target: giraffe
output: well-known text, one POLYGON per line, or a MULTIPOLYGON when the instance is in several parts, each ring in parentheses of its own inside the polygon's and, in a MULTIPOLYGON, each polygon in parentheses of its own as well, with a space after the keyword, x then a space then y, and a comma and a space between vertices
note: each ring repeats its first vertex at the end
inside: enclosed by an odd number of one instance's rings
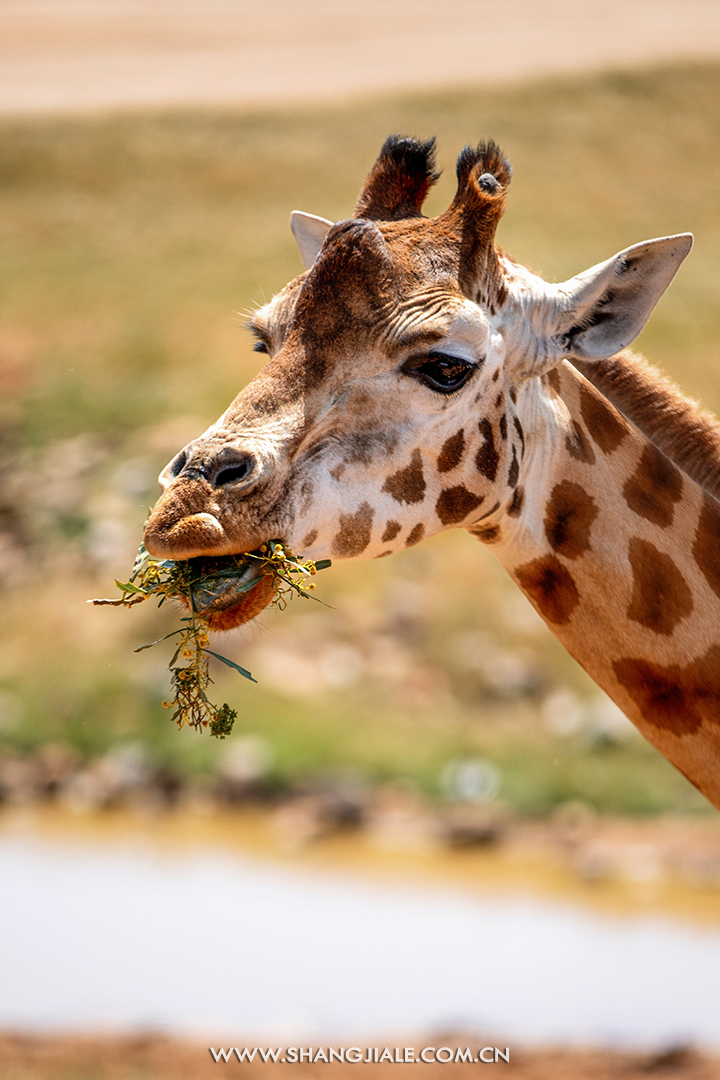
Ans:
MULTIPOLYGON (((145 545, 157 557, 177 559, 251 551, 275 536, 308 558, 363 559, 386 557, 446 528, 462 528, 491 549, 559 640, 640 729, 641 733, 720 809, 720 434, 717 423, 628 349, 693 244, 689 234, 641 242, 560 284, 548 284, 495 246, 495 232, 504 208, 512 169, 494 141, 464 148, 457 161, 457 190, 449 209, 433 219, 421 215, 425 196, 436 179, 434 142, 390 136, 365 181, 352 218, 336 223, 295 211, 291 223, 306 270, 250 319, 257 350, 271 359, 211 428, 184 448, 161 473, 162 494, 145 527, 145 545)), ((255 616, 271 598, 262 582, 225 613, 224 628, 255 616)))

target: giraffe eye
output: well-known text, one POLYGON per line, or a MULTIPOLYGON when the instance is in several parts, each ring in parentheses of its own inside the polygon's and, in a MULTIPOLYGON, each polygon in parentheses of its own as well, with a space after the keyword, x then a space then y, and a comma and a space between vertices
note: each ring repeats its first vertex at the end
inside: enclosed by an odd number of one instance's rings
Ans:
POLYGON ((439 352, 433 352, 423 358, 413 358, 406 362, 402 369, 404 373, 415 378, 434 391, 444 394, 449 394, 460 389, 477 369, 477 365, 463 359, 439 352))
POLYGON ((269 354, 269 350, 267 345, 263 340, 258 340, 253 346, 253 351, 257 353, 262 353, 269 354))

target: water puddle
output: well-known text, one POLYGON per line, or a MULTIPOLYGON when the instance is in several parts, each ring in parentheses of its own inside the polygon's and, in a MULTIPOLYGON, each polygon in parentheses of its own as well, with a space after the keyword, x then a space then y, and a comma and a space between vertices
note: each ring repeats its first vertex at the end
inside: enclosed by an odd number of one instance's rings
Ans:
POLYGON ((533 898, 513 890, 485 895, 462 889, 352 878, 335 871, 274 863, 229 851, 150 846, 105 837, 103 841, 0 834, 0 1027, 36 1030, 154 1029, 184 1035, 353 1038, 413 1031, 461 1030, 483 1033, 519 1043, 655 1045, 677 1040, 720 1049, 720 928, 686 925, 665 917, 595 913, 563 901, 533 898))

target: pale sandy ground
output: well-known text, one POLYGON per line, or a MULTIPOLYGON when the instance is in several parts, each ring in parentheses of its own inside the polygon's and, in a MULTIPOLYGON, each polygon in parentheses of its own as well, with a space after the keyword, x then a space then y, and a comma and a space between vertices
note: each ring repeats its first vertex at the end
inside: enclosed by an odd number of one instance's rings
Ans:
POLYGON ((341 99, 350 95, 394 89, 451 86, 470 82, 503 83, 544 74, 581 72, 673 60, 720 57, 720 2, 714 0, 490 0, 149 0, 0 0, 0 112, 80 111, 149 106, 285 103, 341 99))

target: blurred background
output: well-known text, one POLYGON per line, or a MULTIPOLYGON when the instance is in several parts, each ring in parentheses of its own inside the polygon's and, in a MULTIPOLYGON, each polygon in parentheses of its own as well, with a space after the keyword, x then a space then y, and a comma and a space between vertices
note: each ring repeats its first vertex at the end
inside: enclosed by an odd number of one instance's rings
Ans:
POLYGON ((644 238, 690 230, 696 247, 636 347, 711 410, 720 410, 717 342, 720 331, 720 10, 708 2, 507 3, 501 13, 486 3, 402 1, 390 5, 268 0, 260 12, 240 0, 27 0, 0 4, 0 589, 0 858, 9 930, 0 933, 7 964, 0 980, 0 1026, 13 1076, 76 1076, 84 1064, 61 1038, 37 1060, 38 1032, 81 1034, 144 1032, 145 1043, 107 1052, 124 1075, 185 1075, 156 1049, 167 1035, 307 1037, 439 1031, 505 1037, 521 1050, 517 1075, 605 1076, 605 1068, 672 1069, 671 1076, 711 1076, 708 1052, 720 1052, 720 832, 716 811, 649 746, 563 650, 487 551, 464 533, 450 532, 381 563, 337 564, 316 579, 324 606, 299 600, 219 639, 214 647, 253 672, 257 687, 226 669, 213 671, 216 697, 239 710, 234 734, 224 742, 174 728, 167 714, 169 647, 132 652, 177 625, 167 608, 96 609, 85 602, 127 579, 161 466, 219 415, 260 366, 244 318, 301 270, 287 222, 292 208, 339 219, 350 214, 360 185, 388 132, 437 136, 444 173, 426 208, 441 213, 453 195, 454 160, 463 143, 491 136, 503 146, 516 170, 499 244, 549 280, 561 280, 644 238), (407 942, 433 941, 439 979, 413 1010, 413 987, 431 979, 432 963, 379 999, 369 970, 357 994, 341 979, 344 925, 371 958, 400 945, 391 908, 423 904, 407 942), (247 919, 270 949, 297 893, 307 918, 283 944, 291 971, 262 990, 263 954, 251 974, 247 919), (235 957, 235 981, 217 982, 208 953, 183 940, 211 922, 213 947, 235 957), (523 1057, 525 1045, 612 1046, 598 1058, 523 1057), (327 941, 339 958, 330 971, 291 957, 300 940, 327 941), (174 988, 209 978, 205 1005, 192 1020, 177 1010, 174 988), (611 949, 647 981, 632 985, 633 1008, 618 993, 617 961, 597 975, 611 949), (515 996, 537 936, 554 943, 535 971, 535 996, 515 996), (166 934, 167 956, 189 948, 171 982, 141 993, 168 958, 152 948, 166 934), (466 964, 496 940, 496 967, 481 993, 466 964), (649 954, 676 957, 659 970, 641 949, 651 929, 661 935, 649 954), (265 1010, 242 996, 244 970, 265 1010), (684 1006, 668 990, 680 980, 686 988, 684 1006), (453 947, 469 956, 448 967, 453 947))

